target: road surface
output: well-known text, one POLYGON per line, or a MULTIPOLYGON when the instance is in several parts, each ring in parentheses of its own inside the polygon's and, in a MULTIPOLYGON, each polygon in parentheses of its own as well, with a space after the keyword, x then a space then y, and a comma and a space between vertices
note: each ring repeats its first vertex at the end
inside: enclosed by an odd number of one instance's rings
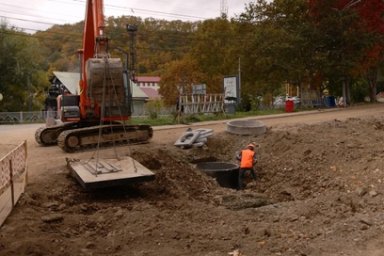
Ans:
MULTIPOLYGON (((43 124, 24 124, 22 125, 0 125, 0 154, 4 155, 9 149, 27 139, 28 147, 28 169, 30 181, 33 182, 36 177, 44 173, 44 171, 51 168, 56 165, 64 166, 66 158, 87 157, 92 156, 96 152, 83 152, 71 154, 63 152, 59 147, 42 147, 35 142, 34 136, 35 130, 43 124)), ((272 129, 283 129, 303 124, 313 124, 335 120, 336 119, 342 121, 351 118, 362 118, 370 116, 384 116, 384 105, 380 104, 371 104, 345 108, 339 108, 307 111, 279 114, 264 116, 255 116, 242 119, 253 119, 262 121, 268 127, 272 129)), ((220 121, 212 121, 183 125, 164 126, 154 127, 154 136, 150 143, 165 144, 173 144, 182 133, 189 127, 210 128, 216 133, 222 132, 226 130, 226 120, 220 121)), ((103 150, 104 155, 112 154, 111 150, 103 150)), ((151 144, 146 144, 141 147, 147 146, 151 144)))

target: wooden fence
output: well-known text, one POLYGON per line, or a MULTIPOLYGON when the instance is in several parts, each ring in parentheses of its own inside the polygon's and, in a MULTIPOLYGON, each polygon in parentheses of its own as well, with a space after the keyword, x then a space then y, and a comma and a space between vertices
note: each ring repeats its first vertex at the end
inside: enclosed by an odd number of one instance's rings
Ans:
POLYGON ((217 113, 221 112, 224 113, 224 94, 190 94, 188 95, 183 95, 179 96, 178 111, 186 114, 190 114, 211 113, 217 113))
POLYGON ((12 210, 16 204, 18 200, 23 193, 27 182, 27 144, 25 140, 24 142, 17 146, 2 158, 0 160, 0 226, 1 226, 12 210))

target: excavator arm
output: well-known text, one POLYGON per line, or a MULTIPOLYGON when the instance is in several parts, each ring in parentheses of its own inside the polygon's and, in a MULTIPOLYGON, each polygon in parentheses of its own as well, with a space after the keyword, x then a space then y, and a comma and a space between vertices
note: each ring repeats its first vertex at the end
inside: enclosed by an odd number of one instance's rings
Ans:
POLYGON ((127 92, 128 86, 127 79, 123 77, 127 74, 123 72, 123 66, 120 58, 110 58, 108 50, 108 38, 104 33, 104 27, 103 0, 88 0, 87 2, 83 36, 83 48, 79 50, 81 63, 80 64, 81 69, 79 85, 80 89, 80 118, 85 121, 96 120, 107 121, 124 120, 128 120, 131 113, 129 106, 130 96, 127 92))

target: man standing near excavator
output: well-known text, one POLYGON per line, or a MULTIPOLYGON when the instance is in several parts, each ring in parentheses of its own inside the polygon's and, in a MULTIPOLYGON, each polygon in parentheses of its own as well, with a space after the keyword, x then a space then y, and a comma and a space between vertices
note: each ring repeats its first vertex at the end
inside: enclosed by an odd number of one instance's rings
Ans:
POLYGON ((248 171, 251 173, 253 179, 256 180, 256 176, 253 168, 257 161, 256 152, 255 153, 256 144, 257 143, 253 142, 249 144, 248 144, 246 148, 240 151, 236 157, 240 162, 240 165, 238 179, 238 189, 240 190, 244 188, 244 185, 243 180, 245 176, 248 171))

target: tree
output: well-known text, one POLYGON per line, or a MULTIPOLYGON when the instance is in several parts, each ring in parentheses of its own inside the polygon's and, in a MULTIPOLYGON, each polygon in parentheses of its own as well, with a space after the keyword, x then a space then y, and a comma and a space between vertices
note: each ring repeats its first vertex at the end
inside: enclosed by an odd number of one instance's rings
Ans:
POLYGON ((37 110, 42 108, 42 100, 44 93, 44 89, 48 82, 45 72, 47 65, 44 59, 45 54, 44 49, 35 38, 14 28, 8 28, 4 22, 0 27, 0 92, 5 97, 0 103, 0 111, 16 111, 37 110))
POLYGON ((37 39, 42 46, 47 49, 46 58, 49 64, 49 71, 68 71, 75 72, 80 70, 79 66, 78 49, 82 49, 82 38, 83 22, 79 22, 70 26, 69 24, 63 25, 55 25, 47 30, 41 32, 37 32, 33 37, 37 39))
MULTIPOLYGON (((356 79, 363 74, 370 75, 372 69, 377 70, 377 66, 381 59, 382 51, 381 41, 383 24, 382 14, 384 10, 382 0, 375 1, 365 0, 361 1, 351 0, 310 0, 310 12, 314 29, 317 33, 319 44, 319 52, 324 58, 322 71, 329 80, 337 78, 344 81, 345 90, 343 93, 349 100, 349 94, 344 92, 349 90, 348 82, 352 79, 356 79)), ((371 81, 371 94, 374 94, 372 88, 376 86, 371 81)))
POLYGON ((373 0, 369 1, 364 1, 358 4, 356 7, 358 13, 361 18, 362 30, 367 34, 369 38, 367 46, 365 52, 360 61, 361 65, 357 66, 356 69, 359 73, 364 75, 367 79, 369 87, 370 93, 370 99, 373 103, 376 99, 377 76, 379 67, 383 62, 384 46, 384 21, 383 17, 384 9, 384 2, 381 0, 373 0))
POLYGON ((213 19, 207 20, 198 25, 198 27, 195 33, 191 49, 191 56, 194 58, 198 65, 200 70, 205 74, 205 82, 209 91, 218 93, 223 91, 223 80, 224 76, 231 75, 237 73, 239 55, 237 54, 236 50, 239 46, 237 41, 238 37, 236 36, 233 23, 224 18, 213 19))
POLYGON ((247 74, 243 84, 248 94, 253 91, 255 93, 262 94, 279 92, 281 85, 285 82, 295 83, 299 86, 302 81, 308 81, 314 72, 314 62, 315 48, 307 10, 307 0, 281 0, 270 2, 262 0, 257 1, 246 6, 246 11, 239 16, 239 30, 238 34, 243 34, 241 53, 244 65, 243 71, 247 74))
POLYGON ((179 95, 185 93, 191 93, 193 84, 201 83, 204 78, 204 74, 199 70, 199 65, 194 59, 187 55, 182 59, 173 61, 169 63, 165 66, 163 74, 161 78, 159 93, 163 96, 164 101, 166 105, 176 105, 179 95))

